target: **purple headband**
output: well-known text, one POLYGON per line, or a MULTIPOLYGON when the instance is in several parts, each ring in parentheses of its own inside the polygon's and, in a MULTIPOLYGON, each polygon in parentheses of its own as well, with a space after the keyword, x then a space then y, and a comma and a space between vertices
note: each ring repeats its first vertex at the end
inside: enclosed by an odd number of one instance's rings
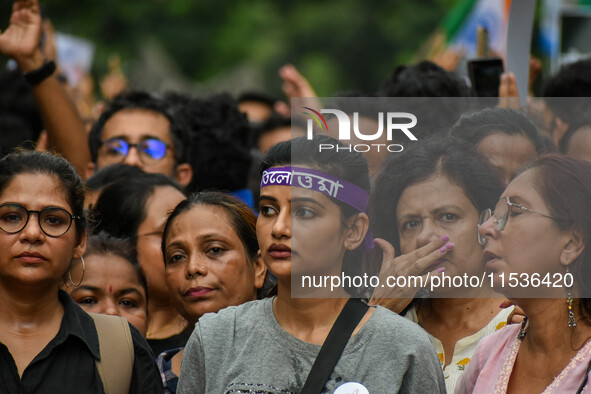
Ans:
MULTIPOLYGON (((327 196, 342 202, 366 214, 369 197, 369 193, 362 188, 352 183, 317 170, 299 167, 285 166, 269 168, 263 172, 260 187, 271 186, 287 186, 298 187, 319 192, 327 196)), ((363 241, 362 250, 368 250, 374 248, 373 235, 370 228, 363 241)))

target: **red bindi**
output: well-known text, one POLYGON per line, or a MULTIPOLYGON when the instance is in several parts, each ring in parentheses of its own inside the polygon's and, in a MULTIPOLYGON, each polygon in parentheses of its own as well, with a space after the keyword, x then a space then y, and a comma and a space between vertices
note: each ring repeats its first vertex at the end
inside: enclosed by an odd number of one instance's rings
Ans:
POLYGON ((112 293, 112 285, 110 285, 109 288, 109 292, 112 293))

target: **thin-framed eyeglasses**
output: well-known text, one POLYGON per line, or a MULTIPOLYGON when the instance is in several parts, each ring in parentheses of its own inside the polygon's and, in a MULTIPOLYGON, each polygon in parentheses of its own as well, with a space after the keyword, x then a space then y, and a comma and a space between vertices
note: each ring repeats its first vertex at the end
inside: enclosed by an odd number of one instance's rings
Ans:
POLYGON ((145 138, 137 143, 130 143, 123 138, 119 137, 115 137, 101 142, 100 150, 100 154, 107 160, 114 163, 119 163, 123 162, 129 153, 130 149, 134 147, 136 148, 139 157, 143 164, 148 165, 153 165, 157 164, 166 156, 167 152, 170 148, 170 145, 156 138, 152 137, 145 138))
MULTIPOLYGON (((493 227, 497 232, 503 231, 509 218, 510 213, 519 214, 526 212, 536 213, 537 214, 554 220, 558 220, 557 218, 541 212, 528 208, 521 204, 512 203, 507 195, 506 197, 499 200, 494 210, 486 209, 480 213, 479 226, 480 226, 493 217, 493 227), (517 211, 511 211, 515 209, 517 211)), ((478 240, 481 245, 486 244, 486 239, 478 232, 478 240)))
POLYGON ((64 209, 57 207, 47 207, 40 211, 34 210, 28 210, 20 204, 10 203, 0 205, 0 230, 10 234, 14 234, 23 230, 27 225, 29 221, 31 213, 36 213, 38 218, 38 222, 41 229, 47 236, 54 237, 60 237, 67 233, 70 228, 73 221, 82 219, 81 217, 73 215, 64 209))

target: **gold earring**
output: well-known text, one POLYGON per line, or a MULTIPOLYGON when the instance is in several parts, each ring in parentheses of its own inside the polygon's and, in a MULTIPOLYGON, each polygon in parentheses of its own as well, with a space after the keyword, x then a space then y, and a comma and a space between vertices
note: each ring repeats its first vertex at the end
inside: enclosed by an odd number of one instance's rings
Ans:
POLYGON ((68 283, 74 287, 78 287, 81 283, 83 280, 85 272, 85 262, 83 257, 81 255, 80 257, 81 261, 83 270, 82 275, 79 282, 76 284, 74 284, 74 283, 71 276, 71 271, 69 268, 68 273, 68 283))
MULTIPOLYGON (((568 321, 568 327, 569 327, 573 328, 577 326, 574 314, 573 307, 573 300, 572 285, 569 287, 567 287, 567 304, 569 320, 568 321)), ((573 276, 570 273, 569 267, 567 264, 566 269, 566 275, 570 275, 573 276)), ((567 263, 568 264, 568 260, 567 263)))

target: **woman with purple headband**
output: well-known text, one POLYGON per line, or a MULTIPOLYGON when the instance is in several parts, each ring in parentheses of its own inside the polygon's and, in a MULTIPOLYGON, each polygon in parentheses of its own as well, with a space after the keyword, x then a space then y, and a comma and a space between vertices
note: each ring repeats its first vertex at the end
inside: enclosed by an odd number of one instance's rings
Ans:
POLYGON ((367 163, 362 154, 345 151, 318 152, 321 143, 339 144, 335 139, 317 136, 312 140, 301 138, 278 144, 269 151, 263 160, 259 219, 257 223, 257 235, 262 256, 267 268, 278 277, 277 297, 250 302, 237 307, 229 307, 215 314, 206 314, 198 322, 185 350, 182 362, 178 393, 238 392, 263 393, 342 393, 445 392, 442 372, 433 347, 424 331, 407 320, 381 307, 371 307, 350 295, 364 293, 358 280, 364 276, 361 270, 362 253, 373 246, 366 209, 369 195, 369 179, 367 163))

